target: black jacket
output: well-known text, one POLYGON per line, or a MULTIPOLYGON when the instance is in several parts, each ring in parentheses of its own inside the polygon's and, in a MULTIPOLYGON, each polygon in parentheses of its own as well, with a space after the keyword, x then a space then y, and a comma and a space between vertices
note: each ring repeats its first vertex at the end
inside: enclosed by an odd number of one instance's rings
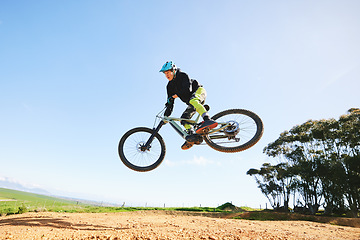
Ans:
POLYGON ((187 104, 189 104, 190 99, 193 93, 201 86, 196 80, 192 79, 190 79, 186 73, 182 72, 181 72, 179 68, 177 71, 174 79, 168 82, 167 87, 167 91, 168 99, 172 97, 172 96, 176 94, 181 100, 187 104))

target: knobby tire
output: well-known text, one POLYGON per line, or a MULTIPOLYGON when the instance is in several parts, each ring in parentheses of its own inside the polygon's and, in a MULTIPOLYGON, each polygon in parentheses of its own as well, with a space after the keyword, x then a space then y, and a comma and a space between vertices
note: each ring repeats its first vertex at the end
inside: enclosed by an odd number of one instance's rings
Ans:
POLYGON ((121 161, 129 168, 136 171, 143 172, 154 170, 156 168, 161 164, 164 159, 166 150, 164 141, 162 137, 157 133, 156 133, 150 148, 149 150, 141 151, 140 150, 138 145, 145 144, 153 132, 153 130, 149 128, 143 127, 139 127, 130 130, 123 135, 119 142, 118 151, 121 161), (158 152, 155 151, 158 150, 158 152))
MULTIPOLYGON (((263 134, 263 123, 259 116, 252 112, 248 110, 242 109, 229 109, 216 114, 211 118, 216 121, 218 119, 227 115, 236 114, 240 115, 238 116, 243 116, 247 118, 252 119, 254 127, 254 129, 256 128, 255 132, 251 138, 245 142, 238 146, 230 147, 222 146, 211 139, 212 134, 206 135, 205 134, 204 139, 209 146, 214 149, 221 152, 238 152, 243 151, 253 146, 259 141, 263 134)), ((241 123, 240 126, 240 134, 242 130, 241 125, 241 123)))

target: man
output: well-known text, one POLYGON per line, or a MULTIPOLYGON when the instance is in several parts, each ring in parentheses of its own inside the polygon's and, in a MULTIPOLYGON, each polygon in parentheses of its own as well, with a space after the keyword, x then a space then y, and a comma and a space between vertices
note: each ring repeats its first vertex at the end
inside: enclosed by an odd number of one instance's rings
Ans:
POLYGON ((179 98, 188 105, 180 118, 190 119, 197 112, 201 115, 204 121, 196 131, 195 133, 192 126, 185 121, 181 121, 189 135, 186 139, 186 142, 180 147, 184 150, 191 148, 195 143, 199 141, 199 137, 202 141, 202 138, 198 135, 203 133, 205 129, 210 129, 215 128, 218 124, 214 121, 210 119, 207 111, 203 105, 205 101, 207 95, 205 90, 195 79, 190 79, 186 73, 181 71, 172 61, 167 61, 163 66, 160 71, 164 73, 166 77, 169 81, 167 85, 167 101, 166 105, 167 107, 164 114, 166 116, 170 116, 172 112, 175 98, 179 98))

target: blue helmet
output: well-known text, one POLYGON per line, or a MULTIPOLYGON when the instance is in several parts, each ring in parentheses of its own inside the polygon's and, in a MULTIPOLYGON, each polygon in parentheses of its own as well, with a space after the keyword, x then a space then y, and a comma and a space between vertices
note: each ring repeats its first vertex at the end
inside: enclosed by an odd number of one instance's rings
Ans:
POLYGON ((170 70, 175 70, 177 69, 175 64, 171 61, 167 61, 162 67, 160 71, 158 72, 164 72, 170 70))

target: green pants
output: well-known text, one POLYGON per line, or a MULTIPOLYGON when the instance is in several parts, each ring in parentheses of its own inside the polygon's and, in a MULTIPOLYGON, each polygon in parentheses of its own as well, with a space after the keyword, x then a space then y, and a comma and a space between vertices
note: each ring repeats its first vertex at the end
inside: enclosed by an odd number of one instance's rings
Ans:
MULTIPOLYGON (((199 87, 195 93, 193 93, 188 106, 183 113, 181 117, 181 118, 190 119, 191 119, 196 112, 198 112, 201 116, 205 113, 207 112, 204 106, 202 105, 206 102, 205 101, 207 95, 206 91, 203 87, 199 87)), ((184 120, 180 122, 184 125, 185 129, 191 129, 191 125, 190 124, 186 124, 188 123, 184 120)))

